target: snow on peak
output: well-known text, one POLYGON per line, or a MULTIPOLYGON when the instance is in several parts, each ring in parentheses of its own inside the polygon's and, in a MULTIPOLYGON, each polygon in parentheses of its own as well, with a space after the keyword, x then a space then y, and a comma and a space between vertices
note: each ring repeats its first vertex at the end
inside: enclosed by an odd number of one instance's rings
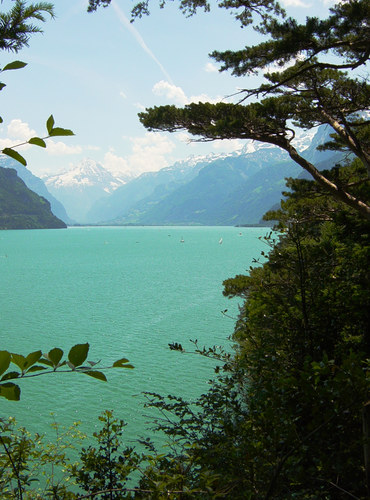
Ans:
POLYGON ((80 188, 84 188, 90 186, 102 186, 107 192, 111 192, 124 183, 121 179, 117 179, 100 164, 94 160, 90 159, 84 159, 79 163, 73 166, 69 169, 58 174, 47 177, 45 181, 46 184, 55 188, 65 188, 69 187, 80 188))

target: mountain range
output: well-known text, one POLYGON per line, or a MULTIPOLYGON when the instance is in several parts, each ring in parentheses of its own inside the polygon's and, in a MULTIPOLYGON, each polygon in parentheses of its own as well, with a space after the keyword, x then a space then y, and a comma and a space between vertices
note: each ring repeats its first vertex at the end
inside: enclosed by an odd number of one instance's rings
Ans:
MULTIPOLYGON (((231 154, 214 154, 188 158, 156 172, 147 172, 134 179, 114 176, 93 159, 87 159, 61 173, 40 179, 32 175, 27 169, 10 159, 0 159, 0 166, 11 166, 16 168, 18 173, 30 188, 50 201, 54 213, 68 224, 75 222, 80 224, 121 225, 238 225, 259 223, 264 213, 280 201, 287 177, 304 176, 305 172, 291 160, 285 151, 267 144, 247 142, 243 149, 231 154)), ((339 161, 342 154, 329 151, 318 151, 316 147, 329 139, 329 130, 323 126, 314 131, 309 131, 297 140, 295 145, 307 159, 322 168, 329 168, 339 161)))
POLYGON ((44 177, 43 179, 48 191, 64 205, 70 218, 80 223, 92 221, 87 216, 90 209, 97 200, 110 196, 108 195, 127 181, 123 179, 114 176, 95 161, 91 159, 86 159, 70 169, 58 174, 44 177))
MULTIPOLYGON (((202 157, 192 157, 176 163, 157 172, 148 172, 120 186, 109 195, 101 198, 94 203, 86 214, 86 220, 90 223, 102 224, 169 225, 234 225, 259 223, 264 213, 281 200, 281 193, 285 187, 285 178, 299 176, 303 170, 288 157, 287 153, 279 148, 266 144, 249 142, 240 151, 230 154, 209 155, 202 157)), ((323 126, 316 131, 310 131, 295 142, 297 148, 310 160, 324 168, 332 166, 339 158, 330 151, 317 151, 317 146, 328 140, 328 130, 323 126)))

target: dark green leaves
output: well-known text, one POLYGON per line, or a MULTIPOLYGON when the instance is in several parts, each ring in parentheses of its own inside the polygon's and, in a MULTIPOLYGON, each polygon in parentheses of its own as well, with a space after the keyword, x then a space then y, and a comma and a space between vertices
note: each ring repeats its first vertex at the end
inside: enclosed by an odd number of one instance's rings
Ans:
POLYGON ((26 167, 27 163, 24 157, 14 150, 10 148, 4 148, 1 152, 6 155, 14 159, 26 167))
POLYGON ((53 115, 52 116, 51 114, 46 123, 46 126, 49 137, 64 136, 72 136, 74 135, 73 131, 59 127, 54 127, 55 123, 53 115))
POLYGON ((85 344, 78 344, 72 347, 68 355, 68 357, 69 361, 72 366, 70 367, 73 369, 83 364, 87 357, 89 349, 89 344, 87 343, 85 344))
POLYGON ((53 115, 52 116, 51 114, 46 123, 46 126, 49 136, 54 126, 54 122, 55 123, 53 115))
POLYGON ((51 136, 49 137, 62 136, 73 136, 74 134, 72 130, 56 127, 51 130, 49 134, 51 136))
POLYGON ((129 360, 125 358, 121 358, 123 359, 118 360, 113 363, 113 367, 128 368, 132 369, 133 367, 134 369, 133 365, 126 363, 129 363, 129 360))
POLYGON ((97 379, 103 381, 107 382, 107 379, 104 373, 100 372, 101 371, 87 370, 89 371, 84 371, 85 374, 97 379))
POLYGON ((29 139, 28 143, 33 145, 37 145, 37 146, 45 148, 46 146, 46 144, 44 140, 38 137, 34 137, 34 138, 29 139))
POLYGON ((22 62, 17 60, 7 64, 1 71, 3 72, 4 71, 20 69, 25 68, 23 67, 27 66, 27 63, 22 62))
MULTIPOLYGON (((10 400, 20 400, 20 390, 19 386, 7 381, 15 379, 34 377, 59 371, 68 372, 80 372, 98 380, 106 382, 107 378, 103 372, 93 369, 99 362, 87 360, 89 349, 89 343, 77 344, 71 348, 68 354, 68 361, 63 359, 64 351, 57 347, 51 349, 48 353, 43 355, 40 350, 29 353, 25 356, 17 353, 11 353, 7 351, 0 351, 0 396, 10 400), (8 371, 12 362, 20 371, 8 371), (84 366, 85 360, 89 366, 84 366), (63 366, 68 369, 62 369, 63 366), (50 367, 49 371, 46 367, 50 367)), ((111 366, 102 367, 101 370, 113 368, 134 368, 125 357, 113 362, 111 366)))
POLYGON ((50 350, 48 354, 45 356, 52 364, 55 369, 59 364, 63 356, 63 350, 59 348, 55 348, 51 350, 50 350))
POLYGON ((20 398, 20 388, 16 384, 8 382, 9 383, 1 384, 0 387, 0 396, 13 401, 18 401, 20 398))
POLYGON ((11 360, 11 354, 7 351, 0 351, 0 375, 2 375, 9 367, 11 360))

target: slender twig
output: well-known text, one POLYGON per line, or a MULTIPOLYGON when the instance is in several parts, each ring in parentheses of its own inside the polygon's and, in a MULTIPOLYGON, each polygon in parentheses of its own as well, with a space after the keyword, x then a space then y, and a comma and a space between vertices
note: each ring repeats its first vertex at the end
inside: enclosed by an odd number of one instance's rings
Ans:
POLYGON ((13 470, 17 479, 19 494, 19 500, 23 500, 23 493, 21 481, 18 470, 17 469, 13 460, 10 452, 4 441, 2 436, 0 434, 0 440, 3 447, 4 448, 7 455, 11 464, 13 470))

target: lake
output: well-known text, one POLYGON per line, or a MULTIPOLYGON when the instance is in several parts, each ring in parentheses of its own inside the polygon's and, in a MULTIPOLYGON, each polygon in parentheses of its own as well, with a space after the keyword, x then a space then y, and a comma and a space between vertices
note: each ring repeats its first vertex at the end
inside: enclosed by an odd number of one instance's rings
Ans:
POLYGON ((1 400, 2 416, 12 415, 32 432, 47 432, 53 418, 67 426, 78 419, 83 422, 83 430, 91 432, 97 425, 97 416, 105 409, 113 409, 116 416, 128 422, 126 434, 129 440, 144 434, 148 419, 142 405, 142 391, 179 395, 185 398, 194 398, 207 390, 207 382, 213 375, 214 361, 195 355, 170 351, 167 344, 178 341, 186 350, 194 350, 188 339, 197 339, 201 345, 230 345, 226 339, 233 331, 234 321, 221 313, 226 307, 233 318, 238 314, 238 302, 222 296, 222 281, 230 277, 246 272, 252 262, 266 246, 258 239, 270 230, 266 228, 198 227, 83 227, 60 230, 0 231, 0 317, 1 349, 23 354, 40 349, 45 352, 56 346, 68 351, 75 343, 90 343, 89 359, 107 365, 124 356, 135 366, 134 370, 113 369, 106 372, 108 384, 77 373, 57 373, 19 381, 22 392, 20 402, 1 400))

